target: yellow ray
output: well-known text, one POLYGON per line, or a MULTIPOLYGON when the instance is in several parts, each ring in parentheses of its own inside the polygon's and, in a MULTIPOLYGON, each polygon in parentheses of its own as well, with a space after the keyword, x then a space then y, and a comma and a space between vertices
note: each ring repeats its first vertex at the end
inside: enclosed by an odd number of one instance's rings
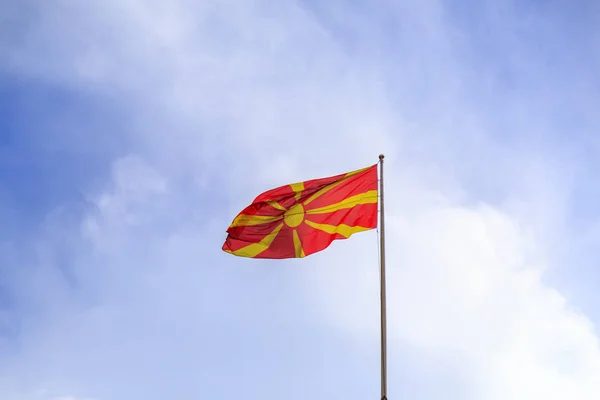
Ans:
POLYGON ((270 234, 263 238, 260 242, 251 244, 240 249, 234 251, 228 250, 224 250, 227 252, 233 254, 237 256, 245 257, 249 257, 251 258, 255 257, 268 248, 273 242, 284 225, 283 223, 276 227, 270 234))
POLYGON ((296 230, 293 230, 293 239, 295 251, 295 255, 297 258, 301 258, 305 257, 305 254, 302 248, 302 244, 300 240, 299 236, 296 230))
POLYGON ((280 205, 277 201, 273 200, 272 200, 265 202, 274 208, 279 210, 282 211, 286 211, 286 208, 280 205))
POLYGON ((303 204, 307 205, 329 191, 341 184, 345 182, 350 178, 373 167, 367 167, 358 170, 347 173, 345 176, 338 181, 331 184, 321 189, 308 198, 303 204))
POLYGON ((253 215, 239 214, 234 220, 230 226, 233 227, 247 226, 251 226, 269 223, 278 221, 283 219, 283 215, 275 216, 253 215))
POLYGON ((378 202, 378 190, 372 190, 360 194, 349 197, 345 199, 340 202, 323 207, 310 210, 306 210, 306 214, 322 214, 337 211, 343 209, 351 208, 357 205, 364 204, 370 204, 378 202))
POLYGON ((367 166, 369 167, 362 168, 354 171, 348 172, 345 176, 345 178, 350 178, 348 177, 354 176, 370 169, 374 167, 372 166, 367 166))
POLYGON ((290 185, 292 189, 296 194, 295 195, 296 201, 299 201, 303 190, 304 190, 304 182, 300 182, 298 183, 290 184, 290 185))
POLYGON ((354 227, 343 224, 337 225, 339 226, 325 224, 321 224, 306 220, 305 223, 315 229, 323 231, 330 234, 339 234, 347 238, 351 236, 352 234, 373 229, 359 226, 354 227))

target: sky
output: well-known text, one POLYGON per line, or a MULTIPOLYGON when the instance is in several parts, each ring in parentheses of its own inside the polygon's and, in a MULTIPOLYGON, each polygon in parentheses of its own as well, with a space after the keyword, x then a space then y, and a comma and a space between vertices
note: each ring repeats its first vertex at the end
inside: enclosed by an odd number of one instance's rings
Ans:
POLYGON ((600 397, 600 307, 598 257, 600 226, 597 208, 600 149, 600 77, 600 6, 593 1, 291 0, 221 1, 159 0, 0 0, 0 398, 9 400, 252 399, 379 399, 379 332, 377 231, 363 232, 302 260, 250 260, 221 252, 229 222, 262 191, 288 183, 347 172, 376 163, 379 153, 385 153, 385 172, 388 311, 388 395, 389 399, 494 400, 592 400, 600 397))

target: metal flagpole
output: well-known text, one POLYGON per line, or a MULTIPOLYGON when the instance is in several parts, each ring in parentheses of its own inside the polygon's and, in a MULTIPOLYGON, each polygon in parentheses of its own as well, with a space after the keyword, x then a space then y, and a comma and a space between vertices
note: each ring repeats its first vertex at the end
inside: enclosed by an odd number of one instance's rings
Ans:
POLYGON ((381 333, 381 400, 387 400, 387 337, 386 304, 386 290, 385 267, 385 229, 384 206, 384 181, 383 170, 384 154, 379 154, 380 166, 380 180, 379 184, 380 198, 380 303, 381 333))

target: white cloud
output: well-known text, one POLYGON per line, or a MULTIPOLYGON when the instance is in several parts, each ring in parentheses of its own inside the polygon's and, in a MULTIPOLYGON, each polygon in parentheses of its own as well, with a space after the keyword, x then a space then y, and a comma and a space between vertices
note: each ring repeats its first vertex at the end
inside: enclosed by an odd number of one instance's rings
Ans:
MULTIPOLYGON (((67 2, 44 6, 18 45, 7 48, 9 70, 112 100, 130 116, 136 155, 115 161, 110 185, 90 198, 92 205, 80 223, 72 226, 59 218, 51 233, 40 239, 47 252, 30 275, 23 274, 20 289, 36 313, 24 326, 21 351, 5 363, 8 377, 28 389, 52 380, 61 393, 83 393, 99 399, 144 398, 230 398, 239 391, 270 399, 298 385, 289 398, 317 397, 331 385, 320 382, 323 374, 357 394, 377 392, 376 362, 350 376, 332 376, 331 369, 316 371, 317 355, 328 354, 303 324, 315 313, 358 353, 377 355, 378 307, 375 233, 362 234, 288 268, 261 263, 248 266, 219 253, 222 232, 234 213, 261 190, 280 184, 361 167, 385 151, 387 169, 390 354, 390 398, 399 397, 407 380, 399 365, 408 357, 425 377, 438 376, 444 399, 596 399, 599 394, 600 353, 591 322, 542 280, 554 254, 551 246, 561 240, 566 173, 530 148, 514 149, 485 134, 498 122, 476 106, 478 95, 469 96, 472 81, 486 83, 489 77, 469 71, 474 62, 461 54, 457 35, 439 2, 408 3, 398 11, 388 4, 391 20, 414 29, 397 39, 401 57, 373 51, 363 44, 349 51, 340 43, 345 37, 317 23, 308 10, 293 2, 253 3, 181 2, 100 1, 77 5, 67 2), (63 281, 54 236, 70 238, 69 264, 81 292, 74 294, 63 281), (456 373, 464 379, 456 387, 445 382, 456 373), (477 201, 486 189, 496 201, 477 201), (286 359, 276 351, 283 349, 296 358, 286 359), (301 328, 305 342, 292 335, 301 328)), ((353 12, 353 24, 372 42, 387 37, 377 24, 353 12)), ((539 121, 516 120, 513 126, 519 133, 545 125, 539 121)), ((343 7, 327 17, 344 25, 343 7)), ((426 392, 428 384, 411 387, 411 398, 426 392)), ((506 103, 519 96, 503 93, 506 103)), ((503 116, 517 115, 511 108, 503 116)), ((342 370, 340 363, 326 364, 342 370)))

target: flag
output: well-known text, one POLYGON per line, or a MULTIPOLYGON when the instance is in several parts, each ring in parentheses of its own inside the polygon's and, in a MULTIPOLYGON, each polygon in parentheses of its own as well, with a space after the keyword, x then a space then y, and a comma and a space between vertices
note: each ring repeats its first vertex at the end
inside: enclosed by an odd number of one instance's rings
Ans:
POLYGON ((316 179, 279 187, 260 194, 252 203, 237 215, 227 230, 227 237, 222 249, 230 254, 243 257, 276 259, 304 257, 323 250, 335 240, 348 238, 355 233, 377 228, 378 200, 378 183, 377 164, 363 169, 326 178, 316 179))

